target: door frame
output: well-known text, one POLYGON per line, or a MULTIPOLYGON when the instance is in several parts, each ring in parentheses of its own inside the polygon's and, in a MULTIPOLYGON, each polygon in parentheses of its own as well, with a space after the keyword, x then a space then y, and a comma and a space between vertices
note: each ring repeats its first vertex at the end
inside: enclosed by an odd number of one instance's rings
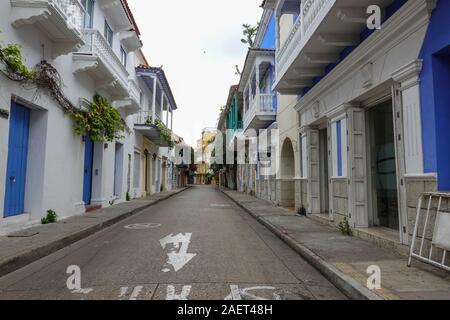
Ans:
MULTIPOLYGON (((403 115, 399 84, 393 83, 388 91, 369 102, 362 104, 364 108, 364 112, 390 100, 392 104, 392 108, 394 135, 396 173, 397 193, 399 227, 398 231, 399 235, 399 242, 403 244, 408 244, 409 238, 407 232, 403 233, 403 229, 407 224, 406 191, 403 178, 405 171, 404 151, 403 140, 403 115)), ((374 194, 372 177, 371 158, 370 148, 366 148, 366 162, 368 183, 367 194, 369 228, 370 227, 374 226, 373 221, 375 213, 374 209, 374 194)), ((370 145, 369 136, 367 132, 369 129, 368 123, 369 119, 365 116, 366 128, 366 143, 370 145)))
POLYGON ((330 145, 329 136, 328 123, 318 126, 319 140, 318 138, 319 161, 319 200, 320 214, 330 213, 330 189, 330 173, 329 169, 330 161, 330 145), (326 177, 324 175, 324 170, 328 171, 327 172, 326 177), (326 143, 325 147, 322 143, 326 143), (326 181, 322 181, 325 177, 326 181))
POLYGON ((94 169, 93 171, 94 165, 94 159, 95 145, 94 141, 91 140, 89 136, 86 136, 82 139, 84 139, 84 160, 83 167, 84 165, 83 174, 83 199, 82 199, 86 207, 90 205, 92 201, 93 177, 94 169), (91 172, 89 181, 90 187, 89 201, 85 201, 86 185, 86 172, 85 174, 86 168, 86 157, 87 143, 91 143, 91 149, 90 164, 91 172))
POLYGON ((3 218, 9 218, 13 217, 18 216, 25 213, 25 198, 27 175, 28 160, 29 142, 29 138, 31 115, 31 109, 26 106, 15 101, 11 101, 11 107, 9 120, 8 141, 8 150, 6 166, 5 187, 4 201, 3 218), (12 210, 12 205, 8 199, 11 192, 16 192, 11 189, 10 182, 12 178, 16 179, 14 176, 8 177, 12 164, 12 159, 10 162, 11 150, 11 123, 13 119, 13 108, 18 108, 16 107, 26 110, 26 123, 24 123, 26 130, 26 149, 23 155, 25 163, 20 169, 23 169, 23 179, 20 179, 19 183, 24 183, 20 187, 21 191, 19 203, 21 201, 19 212, 7 213, 7 211, 18 211, 16 210, 12 210))

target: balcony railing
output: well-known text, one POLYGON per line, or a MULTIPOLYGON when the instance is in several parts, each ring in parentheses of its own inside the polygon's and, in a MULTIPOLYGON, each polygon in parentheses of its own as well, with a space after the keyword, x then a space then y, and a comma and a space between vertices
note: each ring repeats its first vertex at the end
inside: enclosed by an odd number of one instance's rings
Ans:
POLYGON ((55 57, 72 52, 74 48, 78 48, 82 43, 82 25, 84 13, 84 9, 78 0, 10 0, 11 8, 11 24, 15 27, 38 24, 40 28, 44 31, 51 40, 56 43, 64 43, 64 46, 54 46, 53 55, 55 57))
POLYGON ((78 0, 50 0, 50 2, 54 3, 56 6, 62 13, 66 18, 66 20, 69 26, 74 29, 81 33, 82 24, 84 13, 84 9, 78 0))
POLYGON ((275 104, 275 99, 276 95, 274 94, 260 94, 259 96, 253 97, 253 98, 250 105, 250 112, 254 110, 258 113, 261 112, 272 112, 276 111, 275 104))
POLYGON ((322 19, 323 15, 321 13, 326 7, 330 7, 336 0, 303 0, 301 4, 301 11, 288 36, 285 41, 278 50, 277 53, 278 73, 284 71, 286 64, 296 48, 303 46, 313 31, 310 30, 312 26, 318 23, 318 19, 322 19))
POLYGON ((299 15, 288 37, 283 44, 277 54, 277 62, 278 64, 283 63, 286 57, 289 57, 293 50, 294 46, 290 46, 291 43, 297 43, 301 41, 302 32, 300 30, 301 24, 302 18, 301 20, 301 15, 299 15))
POLYGON ((252 98, 249 104, 249 109, 245 111, 244 120, 244 129, 247 129, 253 118, 263 115, 272 115, 276 113, 276 94, 261 94, 253 97, 252 98))
POLYGON ((120 60, 106 40, 103 36, 98 30, 92 29, 82 29, 83 37, 85 44, 80 50, 79 53, 81 53, 97 55, 110 71, 120 82, 123 88, 128 88, 128 79, 129 73, 123 65, 120 60))
MULTIPOLYGON (((144 110, 146 111, 142 111, 136 114, 135 119, 135 124, 140 125, 152 125, 152 111, 150 110, 144 110)), ((156 113, 156 118, 162 121, 161 117, 156 113)))

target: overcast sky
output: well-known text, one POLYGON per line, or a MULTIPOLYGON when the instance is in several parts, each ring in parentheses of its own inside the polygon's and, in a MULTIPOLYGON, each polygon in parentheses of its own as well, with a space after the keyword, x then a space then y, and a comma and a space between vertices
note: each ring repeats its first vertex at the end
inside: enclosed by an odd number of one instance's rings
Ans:
POLYGON ((260 7, 262 0, 169 0, 128 0, 140 29, 144 45, 143 50, 151 66, 163 66, 171 86, 178 108, 174 115, 174 132, 184 138, 188 144, 195 146, 195 141, 201 137, 201 130, 206 127, 212 127, 216 125, 220 107, 225 105, 230 85, 238 84, 239 78, 235 74, 236 63, 242 68, 247 50, 247 45, 240 43, 243 23, 257 24, 263 11, 260 7))

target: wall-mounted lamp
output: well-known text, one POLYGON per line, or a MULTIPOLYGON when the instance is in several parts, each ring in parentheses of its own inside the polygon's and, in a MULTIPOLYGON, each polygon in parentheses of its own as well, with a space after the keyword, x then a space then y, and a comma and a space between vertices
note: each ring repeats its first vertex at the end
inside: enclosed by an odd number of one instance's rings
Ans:
POLYGON ((0 109, 0 118, 8 119, 9 117, 9 111, 4 109, 0 109))

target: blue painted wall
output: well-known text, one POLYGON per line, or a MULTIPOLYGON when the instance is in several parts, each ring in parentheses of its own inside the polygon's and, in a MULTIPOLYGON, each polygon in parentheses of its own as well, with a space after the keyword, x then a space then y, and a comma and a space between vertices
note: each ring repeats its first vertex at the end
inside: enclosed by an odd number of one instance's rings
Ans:
POLYGON ((444 0, 439 0, 436 8, 432 15, 431 22, 419 57, 424 60, 424 65, 420 78, 422 129, 425 173, 438 173, 438 186, 440 191, 450 191, 450 150, 449 146, 450 136, 450 29, 448 23, 450 16, 450 1, 444 0))
POLYGON ((275 27, 275 15, 272 13, 267 30, 266 30, 260 47, 264 49, 275 49, 276 47, 275 27))

